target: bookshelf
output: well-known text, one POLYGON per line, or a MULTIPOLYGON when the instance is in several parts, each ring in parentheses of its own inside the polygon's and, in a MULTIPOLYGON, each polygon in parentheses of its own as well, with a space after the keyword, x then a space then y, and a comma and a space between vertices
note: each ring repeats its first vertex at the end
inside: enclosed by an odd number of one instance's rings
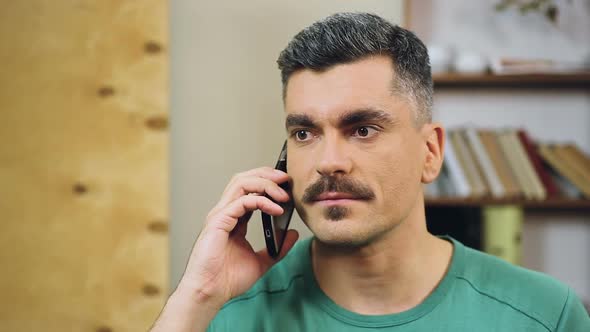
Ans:
MULTIPOLYGON (((483 89, 498 89, 507 88, 560 90, 571 89, 590 91, 590 71, 560 74, 533 74, 511 75, 496 75, 491 73, 481 74, 463 74, 450 72, 432 75, 436 91, 483 89)), ((510 198, 493 198, 489 197, 479 198, 438 197, 434 198, 426 198, 426 207, 454 208, 482 208, 487 206, 516 205, 530 211, 559 210, 585 213, 590 212, 590 199, 553 198, 545 200, 530 200, 510 198)))
POLYGON ((478 207, 500 205, 517 205, 529 210, 563 210, 585 212, 590 212, 590 200, 561 198, 554 198, 540 201, 517 199, 502 199, 490 198, 470 199, 451 197, 443 197, 439 198, 426 198, 426 205, 432 207, 478 207))
MULTIPOLYGON (((587 258, 588 228, 590 224, 590 199, 576 199, 558 198, 539 201, 520 199, 497 199, 487 196, 468 199, 446 196, 431 198, 426 196, 426 213, 429 230, 435 234, 450 234, 456 238, 460 237, 464 244, 494 254, 485 248, 486 234, 490 231, 512 230, 502 238, 506 247, 520 251, 522 255, 521 266, 546 273, 560 279, 570 285, 590 308, 590 289, 587 258), (485 211, 492 212, 497 206, 500 210, 505 207, 514 213, 520 207, 521 216, 513 218, 486 218, 485 211)), ((433 75, 437 117, 448 129, 467 124, 482 128, 497 128, 505 126, 522 126, 541 142, 572 140, 589 152, 590 129, 588 99, 590 92, 590 71, 564 74, 496 75, 491 73, 477 74, 442 73, 433 75), (557 132, 556 127, 564 128, 562 132, 557 132)), ((497 14, 484 4, 471 4, 439 2, 408 2, 406 25, 422 39, 433 45, 443 45, 450 43, 464 49, 485 49, 490 46, 490 40, 511 23, 513 31, 502 40, 523 41, 518 45, 513 44, 509 47, 537 56, 546 47, 555 46, 535 44, 527 39, 535 33, 526 22, 522 22, 519 15, 514 15, 513 20, 506 20, 501 27, 479 24, 497 14), (457 13, 477 15, 483 19, 468 23, 464 20, 456 20, 457 13), (463 34, 472 37, 457 41, 456 36, 463 34)), ((572 30, 563 33, 574 40, 577 32, 582 37, 587 29, 587 21, 585 16, 580 20, 567 21, 572 30)), ((539 38, 543 44, 546 36, 542 34, 539 38)))
POLYGON ((577 89, 590 90, 590 71, 584 72, 561 74, 537 74, 515 75, 495 75, 490 73, 486 74, 472 74, 446 73, 433 75, 435 89, 464 88, 506 88, 543 89, 577 89))

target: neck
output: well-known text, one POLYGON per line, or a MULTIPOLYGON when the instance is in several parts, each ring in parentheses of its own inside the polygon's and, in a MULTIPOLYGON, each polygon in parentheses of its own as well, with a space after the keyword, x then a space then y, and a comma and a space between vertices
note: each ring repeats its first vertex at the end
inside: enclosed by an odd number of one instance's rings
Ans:
POLYGON ((330 247, 315 240, 312 245, 312 256, 314 273, 320 287, 334 302, 348 310, 361 314, 373 315, 397 313, 408 310, 418 305, 435 289, 446 273, 452 254, 452 244, 433 236, 426 230, 423 202, 405 220, 377 240, 363 247, 346 249, 330 247))

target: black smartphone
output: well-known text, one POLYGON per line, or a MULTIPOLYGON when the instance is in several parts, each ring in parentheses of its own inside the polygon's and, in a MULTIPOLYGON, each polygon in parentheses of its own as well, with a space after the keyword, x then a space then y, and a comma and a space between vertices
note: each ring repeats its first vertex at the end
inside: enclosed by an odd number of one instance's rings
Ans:
MULTIPOLYGON (((286 202, 275 202, 278 204, 284 209, 284 213, 279 216, 272 216, 263 212, 261 213, 262 217, 264 235, 268 254, 275 259, 279 254, 283 244, 294 209, 294 205, 289 181, 285 182, 278 185, 289 194, 290 200, 286 202)), ((287 142, 285 141, 276 164, 275 169, 287 172, 287 142)))

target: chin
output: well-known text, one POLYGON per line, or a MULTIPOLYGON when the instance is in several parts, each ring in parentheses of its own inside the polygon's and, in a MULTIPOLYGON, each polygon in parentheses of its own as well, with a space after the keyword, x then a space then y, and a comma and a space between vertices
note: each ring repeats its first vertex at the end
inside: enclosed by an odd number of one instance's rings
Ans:
POLYGON ((298 212, 304 222, 313 234, 317 241, 327 246, 333 247, 350 248, 359 248, 367 246, 371 244, 387 232, 391 228, 381 222, 377 222, 378 218, 365 209, 360 209, 350 206, 314 207, 302 209, 303 206, 299 205, 298 212))
POLYGON ((360 248, 365 247, 371 244, 372 240, 355 237, 341 236, 323 236, 319 234, 315 234, 315 239, 324 246, 333 248, 352 249, 356 249, 360 248))
POLYGON ((371 225, 364 219, 359 219, 343 218, 338 220, 334 220, 318 217, 312 224, 306 223, 308 227, 314 235, 317 241, 326 246, 348 248, 357 248, 364 247, 371 244, 382 233, 376 229, 370 229, 371 225))

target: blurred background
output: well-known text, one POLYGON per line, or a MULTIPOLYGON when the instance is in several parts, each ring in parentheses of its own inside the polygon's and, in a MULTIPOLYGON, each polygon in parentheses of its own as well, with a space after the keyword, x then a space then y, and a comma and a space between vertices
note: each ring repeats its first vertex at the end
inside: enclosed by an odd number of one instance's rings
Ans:
MULTIPOLYGON (((434 117, 449 129, 447 144, 452 151, 439 181, 426 187, 429 230, 437 234, 449 234, 469 245, 525 267, 545 272, 569 284, 586 303, 590 302, 590 108, 590 41, 590 2, 583 0, 508 1, 504 0, 324 1, 159 1, 31 0, 5 3, 0 14, 0 60, 3 66, 0 82, 0 210, 3 216, 0 238, 0 289, 5 299, 0 306, 0 331, 147 331, 180 278, 191 250, 205 217, 234 173, 265 165, 273 165, 284 139, 280 75, 275 63, 279 53, 300 29, 337 11, 371 11, 416 32, 429 48, 435 82, 434 117)), ((259 213, 255 213, 247 236, 256 248, 264 248, 259 213)), ((304 237, 311 235, 296 215, 291 225, 304 237)))

